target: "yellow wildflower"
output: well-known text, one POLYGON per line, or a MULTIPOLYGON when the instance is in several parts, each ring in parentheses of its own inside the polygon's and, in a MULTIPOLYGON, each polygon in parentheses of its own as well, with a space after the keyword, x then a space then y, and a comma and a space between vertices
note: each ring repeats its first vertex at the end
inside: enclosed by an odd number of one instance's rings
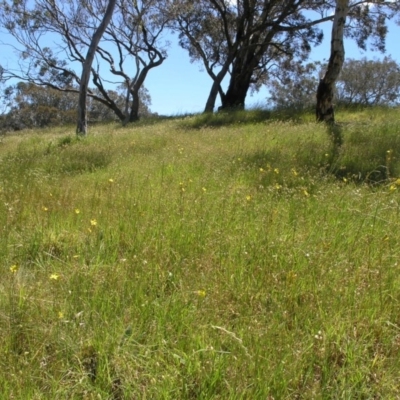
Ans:
POLYGON ((93 226, 97 226, 97 220, 95 219, 91 219, 90 223, 92 227, 93 226))
POLYGON ((57 280, 59 279, 59 275, 55 273, 54 273, 50 275, 49 279, 52 280, 57 280))
POLYGON ((114 183, 114 181, 111 177, 108 181, 110 183, 114 183))
POLYGON ((75 210, 75 214, 80 214, 80 211, 77 207, 75 210))
POLYGON ((203 298, 204 297, 206 296, 206 292, 203 290, 199 290, 195 292, 198 296, 203 298))
POLYGON ((15 274, 18 270, 19 269, 17 265, 12 265, 10 268, 10 272, 15 274))
POLYGON ((48 208, 44 206, 42 208, 43 211, 48 211, 48 208))

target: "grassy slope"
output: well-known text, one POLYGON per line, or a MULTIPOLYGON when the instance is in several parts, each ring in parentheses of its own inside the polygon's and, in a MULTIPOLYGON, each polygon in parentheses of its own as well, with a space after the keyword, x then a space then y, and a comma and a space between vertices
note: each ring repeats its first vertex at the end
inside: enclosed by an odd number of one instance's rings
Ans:
POLYGON ((2 277, 0 284, 0 398, 221 399, 269 399, 400 398, 398 381, 400 342, 400 302, 399 227, 400 127, 399 110, 372 110, 340 114, 344 144, 339 152, 334 150, 324 127, 311 122, 313 116, 299 116, 295 122, 269 119, 257 111, 233 115, 191 117, 126 128, 115 125, 94 127, 85 141, 66 136, 68 128, 6 137, 0 145, 0 246, 2 277))

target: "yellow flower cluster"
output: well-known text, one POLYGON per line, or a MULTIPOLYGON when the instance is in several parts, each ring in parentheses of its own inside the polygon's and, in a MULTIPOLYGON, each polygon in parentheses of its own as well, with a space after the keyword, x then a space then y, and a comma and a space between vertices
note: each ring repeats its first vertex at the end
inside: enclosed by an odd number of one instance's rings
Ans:
POLYGON ((16 265, 12 265, 10 268, 10 272, 14 274, 18 271, 19 267, 16 265))

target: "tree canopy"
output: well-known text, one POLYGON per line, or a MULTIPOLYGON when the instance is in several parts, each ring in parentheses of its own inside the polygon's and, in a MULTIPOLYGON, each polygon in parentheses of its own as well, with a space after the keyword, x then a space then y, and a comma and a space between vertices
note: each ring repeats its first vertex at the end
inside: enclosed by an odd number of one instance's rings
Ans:
MULTIPOLYGON (((16 70, 4 68, 3 80, 14 78, 41 86, 45 86, 64 92, 78 92, 81 79, 80 71, 86 59, 86 53, 94 33, 101 21, 108 3, 104 0, 98 0, 87 2, 78 2, 74 0, 37 0, 33 2, 29 0, 1 0, 0 5, 0 24, 17 42, 13 47, 19 58, 19 68, 16 70)), ((111 109, 121 121, 132 121, 138 118, 140 90, 150 70, 162 64, 166 57, 167 42, 161 37, 166 23, 162 11, 163 1, 149 0, 136 1, 118 0, 113 16, 96 50, 96 56, 91 70, 92 80, 87 96, 111 109), (117 86, 125 88, 125 102, 122 106, 109 96, 109 90, 117 86)))
MULTIPOLYGON (((139 119, 141 89, 150 71, 162 65, 168 54, 168 34, 177 33, 180 46, 187 51, 191 60, 201 64, 211 79, 210 92, 204 110, 214 111, 217 98, 221 97, 222 109, 244 108, 248 90, 257 90, 264 85, 280 90, 278 82, 289 82, 284 76, 310 69, 307 59, 313 47, 322 43, 323 35, 320 24, 333 22, 336 1, 282 0, 243 0, 117 0, 114 13, 96 49, 88 94, 89 98, 112 111, 119 120, 125 123, 139 119), (222 86, 223 81, 228 83, 226 90, 222 86), (110 95, 118 91, 118 97, 110 95)), ((81 82, 81 72, 91 40, 106 10, 108 0, 97 0, 81 2, 74 0, 0 0, 0 27, 14 38, 12 46, 18 57, 18 67, 13 69, 0 65, 0 76, 4 81, 12 79, 56 90, 62 93, 78 93, 81 82)), ((399 15, 400 1, 380 0, 373 1, 351 0, 348 4, 348 10, 343 32, 344 36, 355 40, 358 46, 365 49, 368 43, 376 50, 384 51, 387 31, 386 21, 399 15)), ((288 91, 295 91, 295 86, 287 86, 288 91)), ((306 82, 306 86, 311 88, 311 82, 306 82)), ((301 93, 291 93, 294 98, 301 93)))
MULTIPOLYGON (((205 109, 210 112, 214 108, 216 96, 220 95, 223 108, 243 108, 250 87, 258 87, 269 80, 271 75, 284 69, 291 69, 293 63, 306 60, 313 46, 320 44, 323 36, 319 24, 333 20, 336 1, 314 1, 294 0, 284 1, 240 0, 235 1, 213 0, 205 0, 194 2, 187 0, 172 1, 179 11, 174 19, 174 27, 179 33, 180 43, 189 53, 192 60, 201 62, 214 82, 205 109), (229 76, 228 88, 225 93, 221 87, 221 83, 225 76, 229 76)), ((348 20, 344 33, 346 37, 354 39, 361 48, 365 48, 369 40, 377 50, 383 50, 387 31, 386 22, 388 18, 392 18, 399 9, 399 1, 349 1, 348 20)))
MULTIPOLYGON (((67 124, 72 125, 76 123, 76 118, 78 103, 78 92, 64 92, 44 86, 41 86, 28 82, 21 81, 15 84, 7 86, 1 91, 0 96, 3 100, 2 108, 4 112, 0 114, 0 131, 7 131, 20 130, 26 128, 32 128, 43 127, 67 124)), ((93 123, 114 121, 116 118, 115 113, 108 107, 89 96, 87 103, 88 122, 93 123)), ((151 102, 150 96, 145 87, 141 87, 139 111, 140 115, 147 116, 151 114, 150 108, 151 102)), ((119 107, 123 108, 125 103, 125 91, 118 90, 109 90, 107 94, 119 107)))
MULTIPOLYGON (((340 75, 337 81, 335 93, 335 103, 341 105, 384 106, 394 106, 400 104, 400 64, 387 55, 381 59, 372 59, 363 58, 359 60, 350 58, 345 61, 340 75)), ((315 93, 321 76, 326 67, 325 63, 317 62, 318 63, 296 64, 291 71, 285 71, 277 78, 272 79, 268 85, 270 95, 269 106, 280 109, 289 108, 300 110, 312 108, 315 104, 315 93)))

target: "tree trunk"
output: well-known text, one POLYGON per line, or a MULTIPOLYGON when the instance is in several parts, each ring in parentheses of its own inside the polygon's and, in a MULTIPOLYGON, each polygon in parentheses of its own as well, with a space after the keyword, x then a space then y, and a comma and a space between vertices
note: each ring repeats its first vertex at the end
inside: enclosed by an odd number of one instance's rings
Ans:
POLYGON ((208 98, 206 104, 204 111, 205 113, 214 111, 215 105, 216 100, 219 92, 221 99, 223 103, 225 98, 225 94, 221 87, 221 83, 229 69, 230 62, 226 62, 221 70, 216 76, 210 73, 209 74, 213 80, 213 84, 208 98))
POLYGON ((343 40, 344 34, 344 28, 349 8, 349 0, 337 0, 332 30, 331 45, 331 51, 326 73, 319 83, 316 96, 317 100, 316 113, 316 119, 320 122, 334 123, 334 108, 333 101, 336 82, 340 74, 345 58, 345 53, 343 40))
POLYGON ((139 120, 139 113, 140 99, 139 90, 134 90, 133 94, 133 98, 131 106, 131 110, 129 116, 129 122, 134 122, 139 120))
POLYGON ((130 122, 134 122, 139 120, 140 95, 139 92, 144 83, 145 80, 150 69, 157 65, 161 64, 163 60, 158 63, 151 64, 144 67, 140 72, 135 81, 128 90, 132 98, 132 102, 130 106, 130 112, 126 114, 123 125, 127 125, 130 122))
POLYGON ((111 19, 116 2, 116 0, 109 0, 107 8, 101 23, 95 32, 91 41, 83 67, 81 78, 78 105, 78 110, 77 135, 85 136, 87 133, 87 121, 86 104, 88 87, 90 76, 92 63, 95 55, 98 44, 111 19))
POLYGON ((244 109, 245 105, 245 101, 250 85, 251 77, 247 72, 245 78, 240 74, 232 75, 229 86, 224 99, 222 100, 222 104, 219 110, 234 109, 244 109))
POLYGON ((217 97, 220 90, 220 86, 221 82, 214 80, 210 93, 208 97, 204 111, 204 113, 212 113, 214 110, 217 97))
MULTIPOLYGON (((251 84, 251 79, 255 68, 259 62, 262 54, 260 51, 255 52, 255 46, 250 43, 248 47, 243 49, 242 54, 238 54, 232 68, 231 78, 225 96, 222 100, 222 104, 219 110, 234 109, 244 109, 246 96, 251 84)), ((256 35, 253 36, 257 39, 256 35)))

